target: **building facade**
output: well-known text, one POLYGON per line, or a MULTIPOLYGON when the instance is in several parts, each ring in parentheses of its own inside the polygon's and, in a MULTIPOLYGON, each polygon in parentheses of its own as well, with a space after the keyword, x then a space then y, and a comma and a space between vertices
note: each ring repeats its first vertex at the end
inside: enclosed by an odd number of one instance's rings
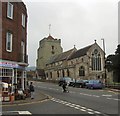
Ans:
POLYGON ((48 59, 51 57, 59 54, 62 53, 63 50, 61 46, 61 40, 59 39, 54 38, 50 35, 46 38, 42 39, 39 43, 39 47, 37 51, 37 56, 36 65, 37 69, 45 69, 48 59))
POLYGON ((99 79, 103 81, 104 83, 104 72, 105 74, 104 67, 104 52, 96 42, 96 40, 94 44, 93 44, 78 50, 75 48, 72 49, 68 51, 64 52, 49 59, 49 61, 46 65, 45 72, 46 78, 50 79, 51 80, 56 80, 60 78, 61 77, 68 76, 74 79, 85 79, 83 80, 90 79, 99 79))
POLYGON ((27 10, 25 4, 20 0, 18 1, 20 2, 1 2, 1 8, 0 23, 2 24, 1 29, 0 50, 0 80, 3 82, 5 82, 11 85, 12 89, 12 92, 14 92, 14 88, 19 89, 25 90, 26 84, 26 72, 25 67, 28 66, 28 62, 27 47, 27 10))

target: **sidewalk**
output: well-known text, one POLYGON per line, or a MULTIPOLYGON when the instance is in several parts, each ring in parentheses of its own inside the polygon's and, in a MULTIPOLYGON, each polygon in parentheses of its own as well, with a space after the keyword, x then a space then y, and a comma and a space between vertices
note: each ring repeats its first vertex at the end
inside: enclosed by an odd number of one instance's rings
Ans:
POLYGON ((41 92, 36 91, 34 96, 36 97, 33 99, 29 98, 31 97, 24 99, 26 100, 16 100, 12 102, 14 103, 8 102, 2 102, 2 106, 9 105, 17 104, 15 105, 20 104, 29 103, 33 103, 39 101, 46 100, 44 99, 49 99, 50 97, 49 96, 44 94, 41 92))

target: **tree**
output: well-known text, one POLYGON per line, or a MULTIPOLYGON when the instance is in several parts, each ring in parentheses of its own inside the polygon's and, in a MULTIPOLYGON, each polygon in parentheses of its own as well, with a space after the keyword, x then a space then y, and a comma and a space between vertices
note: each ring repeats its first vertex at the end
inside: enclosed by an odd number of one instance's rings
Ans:
POLYGON ((108 71, 108 72, 113 71, 113 77, 114 75, 113 80, 115 82, 120 82, 120 45, 118 45, 116 51, 115 50, 115 55, 109 55, 106 60, 106 67, 108 71))

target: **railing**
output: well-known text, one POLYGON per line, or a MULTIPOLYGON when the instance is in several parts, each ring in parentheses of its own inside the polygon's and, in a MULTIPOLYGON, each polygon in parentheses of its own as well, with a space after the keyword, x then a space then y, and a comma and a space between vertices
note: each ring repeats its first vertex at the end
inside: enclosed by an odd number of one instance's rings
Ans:
POLYGON ((120 90, 120 83, 113 83, 111 84, 106 84, 106 87, 109 88, 116 89, 120 90))

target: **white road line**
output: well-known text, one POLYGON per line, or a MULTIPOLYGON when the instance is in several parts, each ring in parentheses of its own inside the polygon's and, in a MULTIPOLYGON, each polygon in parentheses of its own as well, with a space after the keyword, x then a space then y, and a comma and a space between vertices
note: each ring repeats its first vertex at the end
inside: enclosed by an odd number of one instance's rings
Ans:
POLYGON ((90 114, 95 114, 92 112, 87 112, 90 114))
POLYGON ((97 97, 97 98, 101 96, 93 95, 92 94, 93 97, 97 97))
POLYGON ((98 114, 102 114, 100 112, 96 111, 94 111, 94 113, 98 114))
POLYGON ((91 109, 86 109, 89 111, 94 111, 91 109))
POLYGON ((87 96, 97 97, 97 98, 101 96, 95 95, 87 94, 83 93, 79 93, 79 94, 87 96))
POLYGON ((106 99, 111 100, 120 101, 120 99, 112 98, 108 98, 106 99))
POLYGON ((82 109, 86 109, 86 107, 81 107, 82 109))
POLYGON ((76 105, 78 107, 82 107, 80 105, 76 105))
POLYGON ((74 107, 76 109, 80 109, 78 107, 74 107))
POLYGON ((19 114, 25 114, 30 115, 32 114, 28 111, 18 111, 19 114))
POLYGON ((80 109, 80 110, 85 112, 87 110, 83 109, 80 109))
POLYGON ((28 111, 4 111, 1 113, 6 114, 10 113, 8 114, 16 113, 24 115, 31 115, 33 114, 28 111))
POLYGON ((112 95, 103 95, 105 94, 101 95, 107 97, 112 97, 112 95))
POLYGON ((55 102, 63 104, 69 107, 74 108, 81 111, 85 112, 89 114, 102 114, 102 113, 98 111, 94 111, 93 109, 87 108, 83 106, 77 105, 79 104, 74 104, 69 102, 58 99, 52 98, 51 100, 55 102))

